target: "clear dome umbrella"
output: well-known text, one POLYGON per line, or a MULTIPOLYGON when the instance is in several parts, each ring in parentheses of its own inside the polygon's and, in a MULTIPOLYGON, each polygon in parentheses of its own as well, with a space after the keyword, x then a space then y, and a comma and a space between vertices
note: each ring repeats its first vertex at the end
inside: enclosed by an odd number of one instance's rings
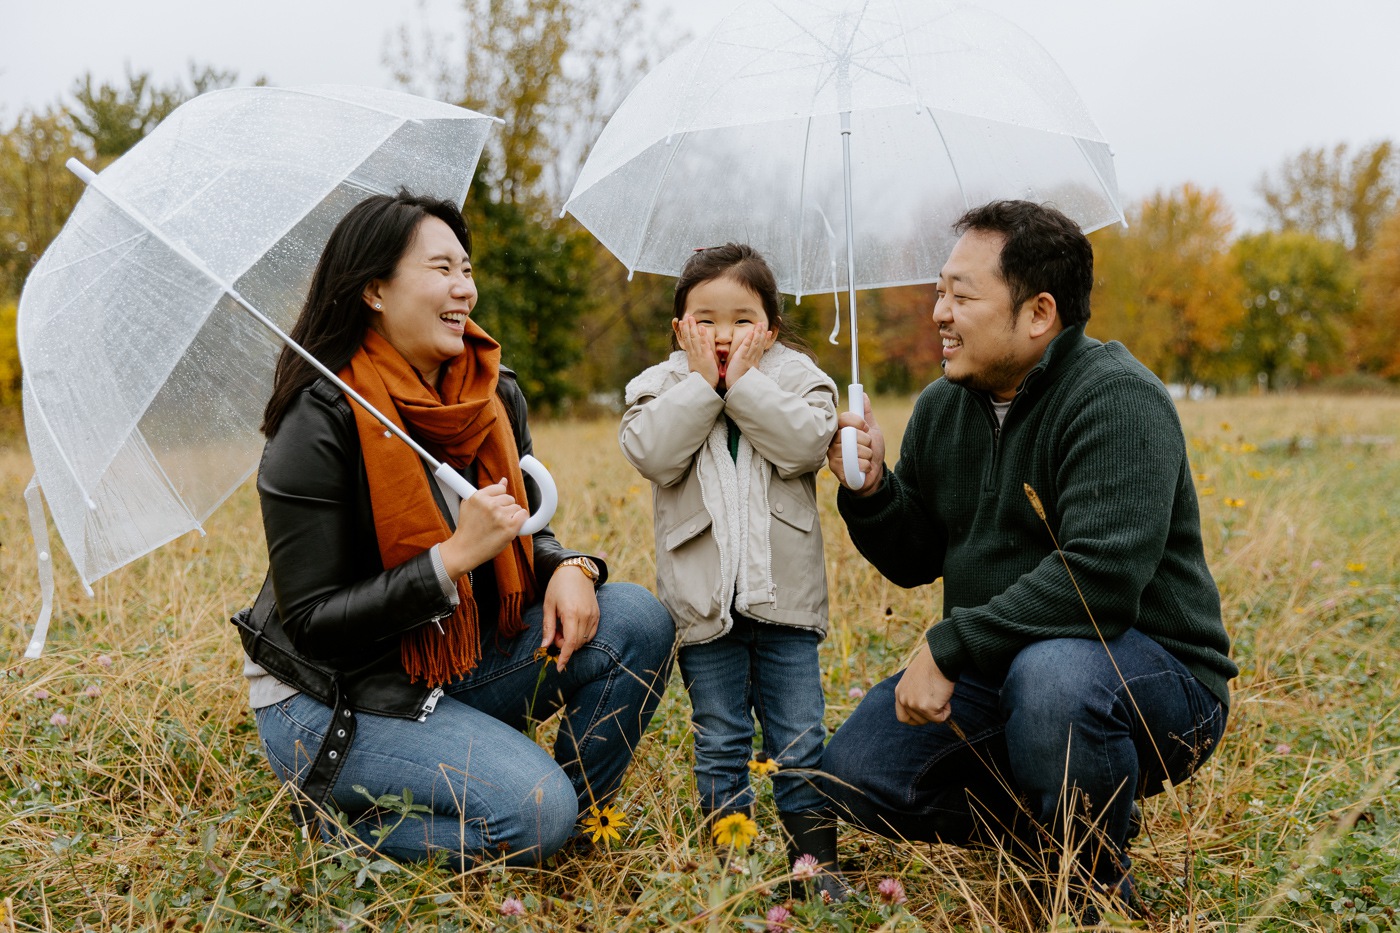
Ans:
MULTIPOLYGON (((69 163, 89 185, 63 229, 27 278, 17 316, 26 434, 36 473, 26 492, 39 558, 44 605, 26 656, 41 652, 52 604, 52 565, 39 491, 85 586, 177 536, 197 528, 254 471, 263 441, 258 430, 278 354, 301 307, 315 265, 334 225, 363 197, 404 189, 461 204, 494 117, 393 91, 353 87, 235 88, 201 96, 179 107, 158 128, 99 175, 69 163)), ((438 472, 467 496, 475 491, 448 466, 438 472)), ((548 507, 554 486, 536 475, 548 507)), ((379 415, 389 429, 411 442, 396 423, 379 415)))
MULTIPOLYGON (((711 31, 664 60, 637 85, 599 135, 565 207, 630 270, 676 275, 693 250, 734 240, 749 242, 769 259, 782 290, 798 297, 823 290, 848 291, 852 362, 851 409, 862 411, 855 290, 933 281, 956 238, 949 227, 967 208, 1002 197, 1051 202, 1088 231, 1123 219, 1111 152, 1063 72, 1039 44, 1013 24, 978 8, 932 0, 748 0, 711 31)), ((848 480, 862 482, 854 464, 854 429, 846 429, 848 480)))

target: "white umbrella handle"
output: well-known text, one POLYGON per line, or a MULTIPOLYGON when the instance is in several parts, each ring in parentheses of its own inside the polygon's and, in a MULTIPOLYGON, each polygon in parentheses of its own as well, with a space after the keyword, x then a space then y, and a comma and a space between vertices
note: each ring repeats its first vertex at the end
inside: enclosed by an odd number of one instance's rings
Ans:
MULTIPOLYGON (((541 493, 541 502, 537 511, 528 518, 519 532, 520 536, 532 535, 545 527, 554 515, 558 502, 557 487, 552 477, 543 464, 530 454, 520 458, 521 471, 534 479, 541 493)), ((449 464, 443 463, 435 470, 434 475, 459 494, 464 501, 475 495, 478 490, 449 464)))
MULTIPOLYGON (((846 486, 854 491, 858 491, 864 486, 865 474, 860 471, 857 449, 857 430, 853 427, 843 427, 841 433, 843 465, 846 486)), ((852 383, 849 387, 849 412, 864 416, 864 400, 863 385, 852 383)))

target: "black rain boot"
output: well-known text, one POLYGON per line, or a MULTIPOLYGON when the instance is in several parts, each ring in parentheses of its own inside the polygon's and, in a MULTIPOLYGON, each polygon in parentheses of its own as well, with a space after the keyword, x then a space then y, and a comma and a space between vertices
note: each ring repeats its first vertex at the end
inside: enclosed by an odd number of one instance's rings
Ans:
POLYGON ((839 871, 837 857, 837 829, 835 816, 826 811, 807 812, 780 812, 779 817, 786 837, 790 872, 795 861, 803 855, 810 855, 816 859, 820 873, 810 881, 792 885, 793 896, 801 896, 804 888, 807 896, 818 895, 829 902, 844 902, 852 892, 839 871))

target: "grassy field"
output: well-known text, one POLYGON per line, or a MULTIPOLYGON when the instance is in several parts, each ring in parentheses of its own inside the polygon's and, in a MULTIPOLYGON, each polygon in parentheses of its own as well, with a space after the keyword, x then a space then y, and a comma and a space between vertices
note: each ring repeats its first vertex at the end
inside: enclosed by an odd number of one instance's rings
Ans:
MULTIPOLYGON (((769 794, 760 799, 760 835, 748 859, 725 870, 696 836, 687 703, 675 678, 620 801, 631 822, 620 845, 567 857, 539 872, 485 865, 463 875, 432 867, 403 867, 298 839, 246 711, 239 645, 225 618, 252 600, 266 567, 255 494, 246 486, 209 522, 208 537, 187 536, 97 583, 90 599, 60 556, 57 607, 47 655, 36 662, 20 658, 39 602, 22 492, 31 468, 20 443, 0 455, 0 930, 344 930, 417 929, 601 931, 619 929, 763 930, 786 869, 769 794), (519 898, 523 914, 503 914, 505 898, 519 898)), ((1241 668, 1226 740, 1193 782, 1145 803, 1146 828, 1134 851, 1151 930, 1400 930, 1400 531, 1400 399, 1300 397, 1187 402, 1182 411, 1204 513, 1206 543, 1241 668)), ((1013 931, 1036 928, 1038 909, 1025 878, 996 854, 895 844, 845 829, 841 852, 862 895, 843 906, 793 905, 788 929, 1013 931), (886 877, 901 881, 908 903, 887 904, 874 889, 886 877)), ((941 604, 937 585, 906 592, 884 581, 851 549, 833 506, 834 479, 820 478, 833 611, 832 635, 823 647, 829 727, 845 719, 864 689, 895 670, 941 604)), ((650 491, 617 452, 614 422, 538 424, 535 444, 564 491, 555 527, 563 541, 606 554, 615 579, 651 583, 650 491)), ((908 401, 887 399, 876 407, 892 437, 908 415, 908 401)))

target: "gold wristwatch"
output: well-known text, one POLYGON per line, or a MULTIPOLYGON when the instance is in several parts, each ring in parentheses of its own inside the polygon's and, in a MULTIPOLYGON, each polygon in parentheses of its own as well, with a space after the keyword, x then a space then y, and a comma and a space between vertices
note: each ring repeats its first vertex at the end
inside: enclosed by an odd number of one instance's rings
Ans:
POLYGON ((579 568, 588 578, 596 588, 599 584, 600 578, 600 571, 597 565, 592 559, 582 556, 577 556, 563 560, 557 567, 561 568, 571 566, 579 568))

